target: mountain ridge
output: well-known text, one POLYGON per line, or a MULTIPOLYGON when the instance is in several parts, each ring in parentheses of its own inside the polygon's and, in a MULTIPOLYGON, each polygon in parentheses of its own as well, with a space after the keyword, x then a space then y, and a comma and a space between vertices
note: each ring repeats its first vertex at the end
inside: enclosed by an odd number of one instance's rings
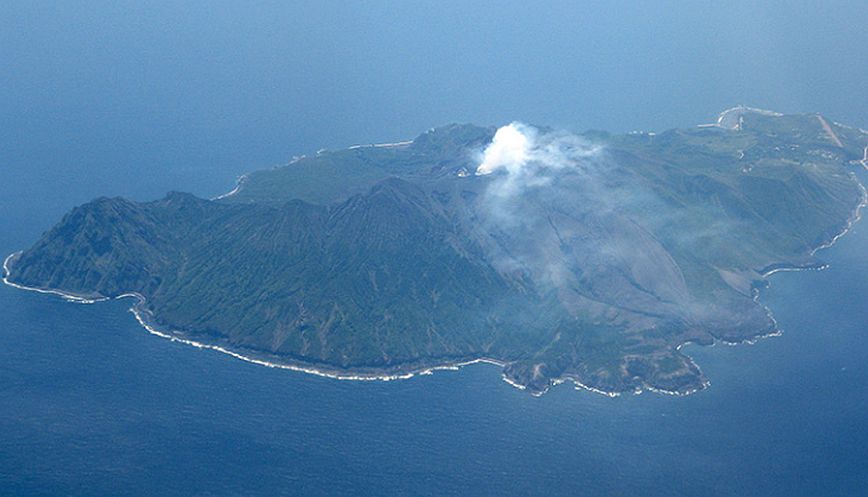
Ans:
POLYGON ((836 143, 816 116, 775 116, 748 113, 739 117, 738 129, 700 128, 645 134, 576 136, 535 128, 541 142, 570 154, 589 154, 588 142, 603 148, 601 154, 568 156, 570 166, 544 163, 516 190, 513 174, 472 175, 484 149, 495 139, 495 129, 456 125, 427 132, 411 143, 328 152, 286 166, 246 176, 232 194, 209 201, 176 191, 153 203, 101 198, 73 210, 30 249, 10 260, 8 281, 25 286, 56 289, 76 295, 114 297, 135 292, 143 296, 139 311, 154 327, 186 339, 219 345, 251 357, 346 376, 394 376, 483 359, 503 366, 506 380, 538 393, 565 379, 597 391, 614 393, 646 389, 685 394, 705 387, 708 379, 679 348, 685 342, 743 341, 777 332, 775 322, 754 298, 768 267, 813 265, 813 251, 845 231, 864 203, 864 191, 846 168, 868 139, 834 123, 836 143))

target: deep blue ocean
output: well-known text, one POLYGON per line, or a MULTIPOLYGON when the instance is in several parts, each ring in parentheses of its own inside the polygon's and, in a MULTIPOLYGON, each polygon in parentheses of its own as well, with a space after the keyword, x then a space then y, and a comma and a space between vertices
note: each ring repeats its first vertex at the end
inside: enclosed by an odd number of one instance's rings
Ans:
MULTIPOLYGON (((208 197, 230 190, 237 175, 320 149, 411 138, 429 127, 457 121, 500 125, 513 119, 574 129, 657 130, 711 121, 719 110, 741 103, 788 112, 823 112, 832 119, 868 129, 868 100, 865 96, 868 5, 854 2, 663 2, 654 4, 547 2, 533 7, 525 2, 333 2, 232 4, 221 3, 12 2, 0 14, 0 254, 26 248, 72 207, 103 194, 150 200, 176 188, 208 197)), ((685 398, 646 394, 611 399, 563 385, 536 399, 502 382, 497 367, 482 365, 394 382, 344 382, 258 366, 151 336, 137 324, 124 301, 84 305, 0 285, 0 495, 586 496, 868 496, 868 224, 864 221, 819 257, 831 264, 827 270, 775 274, 760 299, 772 309, 785 334, 747 346, 686 347, 711 380, 712 388, 685 398)))

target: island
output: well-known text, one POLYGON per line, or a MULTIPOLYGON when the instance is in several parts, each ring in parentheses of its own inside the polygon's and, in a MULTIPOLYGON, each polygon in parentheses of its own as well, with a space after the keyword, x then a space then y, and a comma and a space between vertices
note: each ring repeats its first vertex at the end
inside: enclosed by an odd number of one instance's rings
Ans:
POLYGON ((408 142, 356 146, 298 158, 283 167, 247 173, 230 193, 210 200, 175 191, 151 203, 101 197, 74 209, 29 248, 9 256, 3 265, 6 284, 60 295, 83 303, 108 298, 133 298, 136 318, 153 333, 261 364, 348 379, 391 379, 479 362, 498 364, 507 382, 537 395, 564 381, 607 395, 647 390, 682 395, 704 389, 709 382, 695 362, 679 350, 685 344, 739 343, 778 333, 776 322, 757 297, 769 274, 778 270, 820 268, 815 251, 832 243, 857 220, 867 196, 854 171, 868 165, 868 133, 813 114, 791 115, 738 107, 723 112, 715 123, 670 131, 620 134, 592 131, 579 134, 516 123, 498 128, 456 124, 432 129, 408 142))

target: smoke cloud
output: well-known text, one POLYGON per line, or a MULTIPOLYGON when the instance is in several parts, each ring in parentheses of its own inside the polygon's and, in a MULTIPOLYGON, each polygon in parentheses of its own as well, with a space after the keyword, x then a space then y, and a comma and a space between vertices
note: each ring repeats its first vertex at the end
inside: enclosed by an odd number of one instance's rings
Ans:
POLYGON ((646 174, 657 170, 623 155, 581 135, 541 129, 517 122, 499 128, 490 143, 478 153, 477 180, 485 183, 475 207, 476 219, 493 265, 504 274, 518 274, 531 280, 541 293, 552 294, 574 315, 603 322, 614 316, 626 316, 637 329, 651 326, 660 314, 695 320, 716 309, 714 302, 694 301, 677 257, 700 250, 728 250, 718 240, 726 240, 724 234, 740 227, 727 213, 722 205, 679 204, 679 182, 694 181, 689 174, 665 170, 669 176, 646 174), (660 196, 660 190, 672 193, 672 198, 660 196))
POLYGON ((549 185, 558 172, 567 169, 578 173, 591 166, 590 162, 601 154, 601 148, 576 135, 559 132, 542 132, 536 128, 519 122, 514 122, 498 129, 491 143, 482 151, 480 163, 476 170, 476 175, 503 174, 492 183, 488 193, 497 197, 513 197, 528 188, 549 185))
POLYGON ((481 175, 490 174, 495 171, 504 168, 511 172, 515 172, 526 164, 529 158, 529 150, 536 136, 536 130, 515 122, 498 129, 494 136, 491 144, 484 150, 482 162, 477 169, 476 174, 481 175))
POLYGON ((600 213, 609 209, 603 205, 610 202, 611 195, 602 195, 600 176, 604 148, 578 135, 539 129, 519 122, 513 122, 498 129, 492 140, 479 154, 476 175, 487 182, 479 205, 478 218, 484 231, 496 240, 493 262, 503 272, 523 271, 544 288, 559 287, 576 282, 570 275, 572 262, 563 252, 572 240, 563 239, 578 235, 560 211, 565 208, 572 216, 590 210, 600 213))
POLYGON ((532 127, 515 121, 498 129, 489 144, 477 152, 476 183, 482 192, 473 204, 473 220, 490 261, 501 273, 531 280, 540 294, 554 295, 572 315, 603 323, 616 317, 640 330, 658 325, 659 315, 688 320, 708 318, 718 309, 715 302, 694 300, 681 267, 684 255, 700 251, 723 253, 738 248, 726 243, 728 233, 749 229, 725 210, 727 206, 717 203, 703 204, 690 197, 692 181, 706 188, 711 180, 671 167, 644 164, 640 158, 580 135, 532 127))

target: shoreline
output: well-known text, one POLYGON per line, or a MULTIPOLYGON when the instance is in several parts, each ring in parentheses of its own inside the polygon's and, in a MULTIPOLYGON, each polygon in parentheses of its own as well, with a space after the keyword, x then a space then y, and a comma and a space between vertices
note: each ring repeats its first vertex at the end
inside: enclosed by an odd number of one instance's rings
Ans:
MULTIPOLYGON (((399 365, 392 374, 323 368, 307 362, 285 359, 268 360, 254 355, 246 355, 229 347, 197 341, 183 336, 180 332, 160 329, 149 321, 151 312, 144 308, 147 299, 138 292, 127 292, 114 297, 98 297, 76 294, 55 289, 30 287, 10 281, 11 270, 9 265, 24 252, 17 251, 8 255, 3 262, 2 282, 13 288, 58 296, 70 303, 89 304, 132 297, 136 300, 129 310, 140 325, 150 334, 171 341, 203 349, 212 350, 249 363, 270 368, 289 370, 342 381, 390 381, 410 379, 416 376, 430 375, 437 371, 456 371, 463 367, 475 364, 489 364, 504 368, 509 364, 504 361, 485 357, 425 366, 408 366, 404 372, 399 365)), ((657 388, 645 383, 631 391, 608 391, 585 384, 576 375, 568 374, 552 379, 544 390, 530 392, 535 397, 541 396, 552 388, 568 381, 573 383, 576 390, 584 390, 614 399, 626 393, 640 394, 646 390, 654 393, 680 397, 688 396, 708 388, 711 383, 690 355, 683 353, 684 357, 699 371, 702 382, 700 386, 684 391, 675 391, 657 388)), ((771 310, 759 301, 761 289, 754 289, 753 301, 761 305, 772 322, 772 331, 734 342, 716 338, 709 346, 719 343, 730 346, 751 345, 762 339, 783 335, 771 310)), ((832 246, 861 219, 862 209, 868 205, 868 192, 853 173, 854 180, 862 192, 862 198, 843 230, 810 252, 811 257, 818 251, 832 246)), ((800 266, 784 263, 774 263, 757 272, 765 279, 778 272, 790 271, 823 270, 829 267, 826 263, 800 266)), ((501 379, 507 384, 520 390, 527 390, 527 386, 514 381, 501 371, 501 379)), ((241 176, 233 190, 215 199, 225 198, 237 192, 243 183, 245 176, 241 176)), ((695 343, 687 341, 676 346, 675 350, 680 353, 682 347, 695 343)))
POLYGON ((249 173, 245 173, 237 178, 235 187, 231 191, 212 198, 209 200, 214 201, 224 199, 232 196, 238 193, 247 179, 249 173))
POLYGON ((862 194, 862 199, 855 209, 855 212, 850 216, 844 229, 829 241, 813 249, 810 253, 811 257, 818 251, 832 246, 839 239, 850 231, 855 224, 861 220, 863 207, 864 209, 868 204, 868 191, 865 187, 859 180, 855 173, 851 172, 851 176, 853 180, 858 186, 862 194))
MULTIPOLYGON (((139 324, 149 333, 155 336, 201 349, 213 350, 252 364, 278 369, 290 370, 338 380, 351 381, 389 381, 409 379, 418 375, 429 375, 437 371, 457 371, 462 367, 481 363, 504 367, 508 363, 491 358, 484 357, 421 367, 411 367, 405 372, 398 372, 387 374, 373 372, 343 371, 337 369, 319 368, 310 363, 290 360, 271 361, 252 355, 246 355, 231 348, 215 344, 211 344, 184 337, 170 330, 162 330, 150 322, 149 311, 143 308, 147 299, 138 292, 127 292, 114 297, 103 297, 93 298, 53 289, 31 287, 19 284, 8 279, 11 274, 10 263, 24 251, 17 251, 8 255, 3 261, 3 283, 16 289, 57 296, 68 302, 82 304, 88 304, 134 297, 135 302, 129 309, 139 324)), ((516 388, 523 390, 527 387, 513 381, 502 374, 503 381, 516 388)))
POLYGON ((725 121, 730 113, 737 112, 748 113, 754 113, 769 116, 782 116, 783 114, 775 111, 742 105, 737 105, 737 106, 727 109, 719 113, 716 122, 696 125, 700 128, 706 128, 715 127, 735 131, 741 130, 742 122, 741 116, 739 116, 739 120, 732 125, 727 125, 725 121))
MULTIPOLYGON (((310 363, 290 360, 269 360, 253 355, 245 355, 229 347, 206 343, 184 337, 170 331, 161 331, 145 317, 151 313, 141 308, 147 300, 142 295, 135 292, 123 294, 114 299, 119 299, 129 297, 135 298, 136 302, 129 310, 141 326, 151 334, 170 341, 192 346, 201 349, 211 350, 225 354, 245 362, 271 368, 289 370, 342 381, 389 381, 409 379, 419 375, 429 375, 439 370, 458 370, 462 367, 482 363, 504 367, 506 363, 489 358, 482 358, 417 368, 410 368, 405 372, 396 372, 391 374, 346 371, 342 371, 337 369, 319 368, 310 363)), ((505 378, 506 383, 513 384, 505 378)))
POLYGON ((404 141, 385 143, 360 144, 352 145, 346 148, 346 150, 353 150, 365 148, 396 148, 408 146, 412 144, 414 140, 404 140, 404 141))
MULTIPOLYGON (((7 255, 3 263, 3 283, 17 289, 58 296, 69 303, 92 304, 105 301, 134 298, 135 302, 129 309, 141 327, 154 336, 204 350, 212 350, 255 365, 298 372, 341 381, 393 381, 410 379, 417 376, 430 375, 437 371, 458 371, 462 367, 478 364, 489 364, 503 368, 509 363, 492 358, 484 357, 421 367, 410 367, 406 370, 389 374, 320 368, 311 363, 284 359, 280 360, 269 360, 251 355, 246 355, 229 347, 207 343, 180 336, 178 331, 161 330, 146 317, 152 313, 144 308, 147 299, 138 292, 127 292, 114 297, 95 297, 76 294, 55 289, 30 287, 8 280, 11 274, 10 263, 24 252, 20 250, 7 255)), ((677 397, 685 397, 706 389, 712 384, 703 374, 701 386, 681 392, 657 388, 643 382, 642 386, 633 390, 617 391, 604 390, 586 384, 574 375, 568 374, 558 378, 553 378, 544 390, 530 392, 535 397, 539 397, 558 385, 568 382, 573 383, 575 390, 582 390, 612 398, 616 398, 628 393, 639 395, 645 391, 677 397)), ((710 346, 720 343, 727 346, 752 345, 764 339, 783 335, 770 309, 759 301, 760 289, 755 290, 753 300, 762 306, 773 323, 773 331, 737 341, 715 339, 710 346)), ((826 243, 814 249, 811 253, 830 247, 851 229, 853 225, 861 219, 861 211, 868 203, 868 194, 863 186, 857 181, 863 193, 863 198, 843 230, 826 243)), ((777 272, 792 271, 821 270, 828 268, 827 263, 813 266, 788 266, 776 268, 760 274, 764 279, 777 272)), ((501 380, 518 390, 527 390, 527 386, 516 382, 501 372, 501 380)), ((691 356, 684 353, 685 358, 702 374, 701 369, 691 356)), ((683 346, 694 344, 692 340, 676 345, 675 350, 680 352, 683 346)), ((239 185, 230 193, 234 193, 240 185, 240 178, 239 185)))
MULTIPOLYGON (((812 258, 820 250, 832 247, 839 239, 851 231, 854 225, 862 219, 862 211, 868 204, 868 192, 855 173, 851 173, 851 177, 861 191, 862 197, 843 229, 828 241, 812 249, 809 254, 812 258)), ((823 263, 817 263, 801 265, 778 263, 764 267, 759 272, 767 288, 771 283, 768 277, 779 272, 822 271, 830 268, 829 264, 823 263)), ((759 301, 762 288, 754 288, 753 293, 753 301, 762 307, 773 324, 773 332, 736 342, 720 340, 722 344, 729 346, 746 345, 752 345, 763 339, 782 336, 784 331, 779 327, 771 309, 759 301)))
MULTIPOLYGON (((397 148, 406 147, 412 145, 415 140, 406 140, 397 142, 364 144, 353 145, 341 150, 351 150, 367 148, 397 148)), ((215 201, 225 199, 236 195, 241 189, 250 176, 251 172, 240 175, 236 180, 236 183, 233 189, 227 192, 211 198, 208 200, 215 201)), ((274 168, 282 168, 293 164, 308 157, 304 155, 294 156, 288 163, 277 166, 274 168)), ((316 152, 317 156, 328 150, 326 149, 321 149, 316 152)))
MULTIPOLYGON (((9 281, 11 273, 9 265, 23 251, 16 251, 6 257, 3 263, 3 283, 17 289, 58 296, 68 302, 83 304, 91 304, 104 301, 134 298, 135 302, 129 309, 141 327, 150 334, 167 340, 205 350, 212 350, 249 363, 270 368, 288 370, 343 381, 390 381, 410 379, 417 376, 430 375, 437 371, 457 371, 463 367, 478 364, 487 364, 504 368, 509 363, 488 357, 484 357, 421 367, 410 367, 406 371, 389 374, 346 371, 317 367, 310 363, 289 360, 272 361, 251 355, 245 355, 229 347, 202 342, 181 336, 170 330, 162 330, 150 322, 149 316, 150 312, 143 308, 147 299, 138 292, 127 292, 115 297, 90 298, 59 290, 30 287, 9 281)), ((535 397, 542 396, 553 387, 568 381, 573 383, 576 390, 583 390, 613 398, 621 396, 624 392, 602 390, 583 383, 575 376, 569 375, 561 378, 553 379, 545 390, 530 392, 535 397)), ((676 396, 685 396, 700 390, 696 389, 686 393, 663 390, 646 385, 632 393, 637 394, 645 390, 676 396)), ((519 390, 528 390, 527 386, 513 380, 501 372, 502 381, 519 390)))
POLYGON ((9 280, 8 277, 11 273, 9 266, 10 261, 21 255, 24 251, 20 250, 10 254, 4 259, 3 266, 3 275, 2 280, 4 284, 17 289, 60 296, 64 301, 82 304, 93 304, 99 302, 110 300, 108 297, 91 297, 75 294, 54 289, 30 287, 18 284, 9 280))

